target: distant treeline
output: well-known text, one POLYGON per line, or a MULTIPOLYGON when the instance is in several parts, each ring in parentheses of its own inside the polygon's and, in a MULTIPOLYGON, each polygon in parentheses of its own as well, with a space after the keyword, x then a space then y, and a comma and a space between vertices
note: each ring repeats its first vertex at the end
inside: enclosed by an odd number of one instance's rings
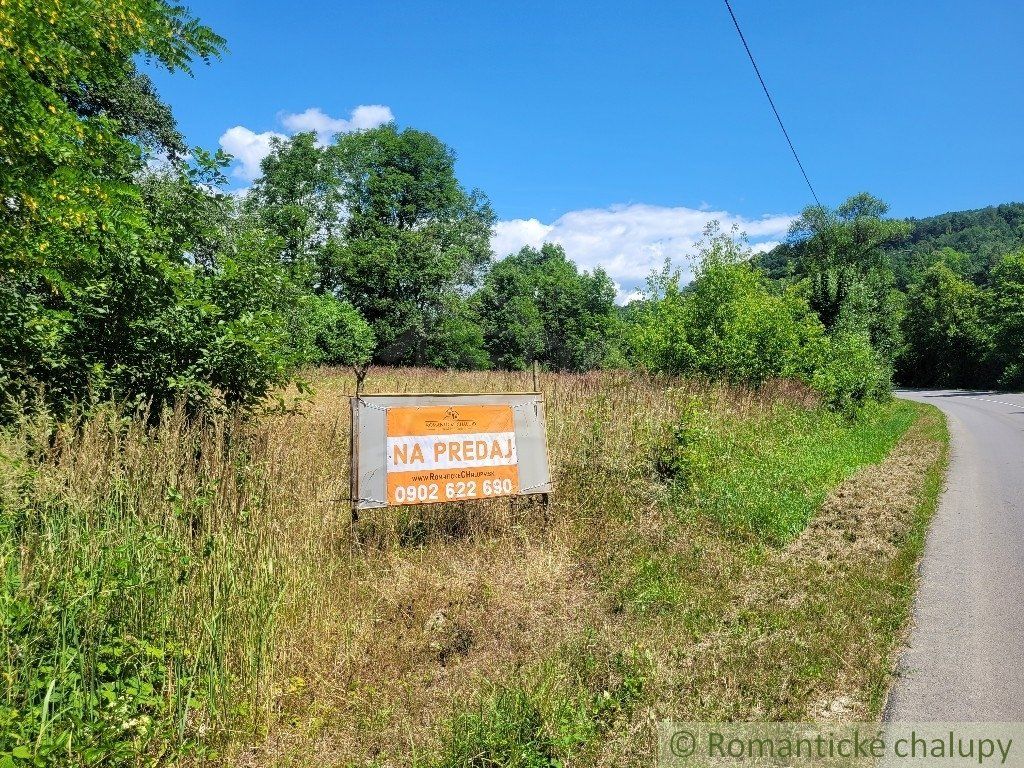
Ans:
MULTIPOLYGON (((957 270, 977 284, 986 285, 993 270, 1005 255, 1024 250, 1024 203, 1009 203, 973 210, 950 212, 919 219, 909 218, 910 230, 904 239, 884 244, 880 247, 891 257, 891 263, 898 287, 905 292, 928 267, 938 261, 955 259, 957 270)), ((790 243, 785 243, 758 257, 759 264, 770 277, 779 278, 790 277, 799 248, 790 243)))
POLYGON ((554 370, 623 366, 757 383, 775 377, 798 377, 818 388, 829 403, 844 410, 889 389, 893 369, 909 382, 1019 385, 1022 375, 1020 205, 911 223, 887 220, 885 204, 863 193, 834 210, 808 208, 794 227, 788 245, 758 261, 736 233, 707 232, 695 281, 688 286, 669 268, 651 277, 645 299, 617 309, 613 283, 604 271, 581 272, 557 244, 492 255, 493 212, 484 193, 459 184, 453 151, 428 132, 391 125, 345 134, 326 147, 311 133, 276 140, 255 184, 243 195, 225 193, 228 156, 188 147, 152 83, 136 66, 142 58, 176 71, 221 55, 224 41, 178 6, 114 0, 100 14, 68 13, 19 0, 0 7, 0 200, 0 405, 9 416, 35 401, 60 411, 113 397, 155 412, 179 400, 194 408, 254 405, 306 365, 406 364, 458 368, 524 368, 536 361, 554 370))
MULTIPOLYGON (((900 322, 893 349, 897 380, 907 385, 1024 388, 1024 203, 1011 203, 970 211, 952 212, 921 219, 907 219, 905 233, 880 244, 878 270, 894 288, 900 322)), ((801 274, 808 244, 799 238, 758 257, 759 264, 770 277, 789 282, 801 274)))

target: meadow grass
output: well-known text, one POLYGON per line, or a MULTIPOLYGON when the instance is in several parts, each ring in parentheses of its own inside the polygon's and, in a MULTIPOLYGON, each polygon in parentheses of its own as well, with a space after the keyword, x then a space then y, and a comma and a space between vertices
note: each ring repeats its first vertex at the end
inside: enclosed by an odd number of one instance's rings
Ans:
MULTIPOLYGON (((313 395, 283 392, 278 406, 252 421, 223 416, 199 423, 169 412, 154 424, 106 408, 74 428, 35 416, 0 434, 4 607, 0 737, 14 764, 129 765, 184 762, 247 765, 649 765, 652 723, 658 718, 819 717, 841 699, 869 714, 877 710, 913 593, 914 565, 941 475, 943 434, 935 413, 897 400, 871 406, 855 421, 830 413, 801 385, 777 381, 757 390, 615 372, 543 376, 555 484, 550 523, 531 499, 372 511, 349 531, 347 398, 355 383, 345 371, 312 371, 313 395), (875 507, 845 509, 842 488, 869 487, 879 465, 892 472, 874 491, 875 507), (898 453, 913 436, 915 451, 898 453)), ((527 375, 495 372, 449 373, 423 369, 376 369, 366 391, 521 391, 530 388, 527 375)))
POLYGON ((676 446, 682 465, 679 472, 688 492, 682 502, 699 514, 706 514, 736 529, 753 531, 760 539, 779 544, 802 531, 831 488, 864 464, 881 461, 917 416, 916 411, 906 403, 892 402, 883 404, 869 403, 855 421, 838 414, 798 408, 779 408, 765 418, 749 418, 726 411, 696 409, 677 430, 676 446))

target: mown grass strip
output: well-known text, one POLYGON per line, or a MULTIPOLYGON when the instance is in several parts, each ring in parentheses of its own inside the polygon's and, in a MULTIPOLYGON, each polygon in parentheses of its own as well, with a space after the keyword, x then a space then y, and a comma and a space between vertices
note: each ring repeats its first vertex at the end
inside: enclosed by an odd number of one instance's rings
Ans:
POLYGON ((874 717, 880 716, 884 708, 893 679, 892 673, 908 627, 919 581, 918 565, 923 554, 929 526, 937 508, 945 482, 949 459, 950 436, 946 419, 936 407, 920 404, 913 404, 918 413, 922 437, 940 444, 941 448, 938 460, 931 464, 924 474, 918 504, 904 544, 891 564, 889 576, 891 600, 887 625, 889 631, 883 641, 887 663, 877 668, 870 689, 869 704, 870 714, 874 717))
POLYGON ((868 404, 856 420, 822 409, 807 409, 781 405, 754 419, 696 408, 676 430, 670 448, 676 476, 685 490, 680 502, 683 509, 706 515, 739 532, 751 532, 766 543, 781 544, 802 531, 831 488, 863 466, 883 459, 918 416, 911 404, 900 400, 868 404))

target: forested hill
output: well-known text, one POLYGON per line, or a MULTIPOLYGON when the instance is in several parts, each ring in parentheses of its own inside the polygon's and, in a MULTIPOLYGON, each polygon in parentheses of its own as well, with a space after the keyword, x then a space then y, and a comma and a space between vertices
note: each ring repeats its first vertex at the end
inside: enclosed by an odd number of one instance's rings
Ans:
MULTIPOLYGON (((938 254, 947 248, 957 252, 962 256, 944 253, 944 261, 956 260, 959 272, 979 284, 985 284, 992 268, 1004 254, 1024 249, 1024 203, 1009 203, 973 210, 949 212, 920 219, 907 219, 912 227, 909 237, 901 243, 884 247, 892 255, 898 284, 905 289, 913 280, 914 276, 938 259, 938 254)), ((787 274, 793 250, 790 245, 784 244, 765 254, 760 261, 763 267, 772 277, 781 277, 787 274)))

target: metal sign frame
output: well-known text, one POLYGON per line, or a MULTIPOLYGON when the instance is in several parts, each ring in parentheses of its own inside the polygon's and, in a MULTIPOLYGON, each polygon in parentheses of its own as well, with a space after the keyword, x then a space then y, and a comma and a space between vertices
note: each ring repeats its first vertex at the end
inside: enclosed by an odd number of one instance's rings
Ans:
MULTIPOLYGON (((514 498, 519 496, 542 495, 546 503, 552 488, 547 444, 545 403, 540 392, 518 393, 438 394, 359 394, 350 398, 351 420, 351 480, 350 493, 353 521, 357 520, 359 510, 398 506, 402 504, 388 501, 387 486, 387 415, 390 408, 426 408, 472 406, 505 406, 512 409, 515 440, 517 450, 518 486, 514 493, 500 493, 490 498, 514 498)), ((483 499, 487 497, 449 499, 440 494, 436 500, 416 501, 421 504, 483 499)))

